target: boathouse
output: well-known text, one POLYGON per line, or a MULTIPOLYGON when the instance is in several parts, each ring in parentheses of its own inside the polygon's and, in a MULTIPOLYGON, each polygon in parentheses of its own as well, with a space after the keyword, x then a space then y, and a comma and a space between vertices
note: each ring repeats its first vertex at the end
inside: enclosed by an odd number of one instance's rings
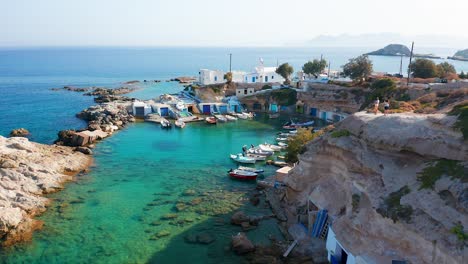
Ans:
POLYGON ((135 117, 137 117, 142 118, 148 114, 152 113, 152 107, 143 102, 137 101, 136 101, 132 103, 132 112, 135 117))
POLYGON ((154 111, 155 112, 162 117, 165 117, 169 116, 170 113, 169 108, 170 110, 170 106, 166 104, 162 104, 159 103, 152 105, 152 107, 154 111))
POLYGON ((356 262, 354 255, 343 247, 343 246, 337 239, 332 227, 331 226, 328 230, 327 240, 326 243, 326 247, 328 254, 328 260, 333 264, 355 264, 356 262))

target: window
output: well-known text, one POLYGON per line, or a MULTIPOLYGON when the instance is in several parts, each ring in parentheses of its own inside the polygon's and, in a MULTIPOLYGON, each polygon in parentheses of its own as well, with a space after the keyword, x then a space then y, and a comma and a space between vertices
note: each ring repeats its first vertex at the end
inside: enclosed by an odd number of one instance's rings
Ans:
POLYGON ((241 91, 239 89, 238 94, 241 94, 241 91))
POLYGON ((252 90, 250 90, 250 93, 252 93, 252 90))
POLYGON ((215 76, 214 79, 215 83, 217 80, 217 76, 215 76))
POLYGON ((247 94, 247 89, 245 89, 244 92, 244 94, 247 94))
POLYGON ((274 79, 274 76, 272 74, 271 79, 274 79))

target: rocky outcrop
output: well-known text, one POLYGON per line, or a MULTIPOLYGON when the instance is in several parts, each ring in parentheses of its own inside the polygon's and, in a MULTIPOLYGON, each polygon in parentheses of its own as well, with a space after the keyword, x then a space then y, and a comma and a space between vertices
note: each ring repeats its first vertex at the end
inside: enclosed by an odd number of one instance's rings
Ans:
POLYGON ((460 50, 455 53, 452 57, 447 57, 450 59, 457 60, 468 61, 468 49, 464 49, 466 50, 460 50))
POLYGON ((388 56, 402 56, 400 55, 406 56, 410 56, 411 51, 410 51, 408 47, 405 46, 400 44, 390 44, 381 49, 368 53, 366 54, 369 55, 388 56))
POLYGON ((232 249, 236 254, 241 255, 251 252, 255 251, 255 247, 252 242, 248 239, 245 233, 239 233, 231 238, 231 245, 232 249))
POLYGON ((300 156, 300 162, 290 173, 284 182, 288 185, 285 205, 290 215, 289 219, 305 218, 303 209, 309 198, 319 209, 327 209, 332 220, 332 227, 341 245, 363 263, 390 263, 392 259, 404 259, 412 263, 463 263, 463 241, 459 240, 453 230, 455 226, 462 225, 466 235, 468 224, 467 192, 468 145, 460 132, 452 129, 455 118, 441 114, 427 115, 407 114, 377 115, 360 112, 349 117, 337 125, 336 130, 309 143, 306 152, 300 156), (433 173, 435 169, 428 169, 435 160, 464 167, 457 177, 450 175, 451 169, 437 176, 433 188, 422 188, 423 173, 433 173))
POLYGON ((26 137, 30 135, 30 133, 27 129, 23 128, 18 128, 20 129, 15 129, 11 131, 9 135, 11 136, 9 137, 26 137))
POLYGON ((90 157, 79 152, 75 152, 71 148, 54 145, 50 146, 31 142, 26 138, 17 137, 7 138, 0 136, 0 243, 5 246, 11 245, 18 241, 30 239, 33 230, 41 227, 41 222, 33 219, 34 216, 45 211, 48 200, 41 195, 61 189, 64 182, 72 179, 73 175, 87 168, 91 161, 90 157))

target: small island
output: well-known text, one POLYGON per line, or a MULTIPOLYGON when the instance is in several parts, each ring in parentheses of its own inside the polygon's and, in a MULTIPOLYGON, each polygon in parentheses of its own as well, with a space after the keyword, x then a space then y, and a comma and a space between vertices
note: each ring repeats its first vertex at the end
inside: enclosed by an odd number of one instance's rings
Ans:
POLYGON ((468 61, 468 49, 464 49, 466 50, 461 50, 456 52, 452 57, 448 57, 448 59, 464 61, 468 61))
POLYGON ((381 49, 371 52, 370 52, 365 55, 385 56, 410 56, 411 52, 407 46, 400 44, 390 44, 381 49))
MULTIPOLYGON (((381 49, 368 53, 365 55, 386 56, 411 56, 411 52, 409 48, 407 46, 400 44, 390 44, 381 49)), ((437 56, 431 53, 427 53, 429 54, 413 54, 413 57, 419 58, 434 59, 443 59, 439 56, 437 56)))

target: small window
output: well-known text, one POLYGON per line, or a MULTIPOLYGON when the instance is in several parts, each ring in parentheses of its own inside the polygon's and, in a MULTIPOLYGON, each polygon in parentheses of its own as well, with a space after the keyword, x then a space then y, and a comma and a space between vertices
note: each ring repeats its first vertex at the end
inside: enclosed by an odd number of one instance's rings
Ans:
POLYGON ((241 94, 241 91, 238 91, 238 94, 241 94))
POLYGON ((274 79, 274 76, 271 76, 271 79, 274 79))
POLYGON ((252 93, 252 90, 249 92, 252 93))
POLYGON ((214 79, 214 81, 217 81, 217 76, 215 76, 214 79))
POLYGON ((244 94, 247 94, 247 89, 245 89, 244 92, 244 94))

